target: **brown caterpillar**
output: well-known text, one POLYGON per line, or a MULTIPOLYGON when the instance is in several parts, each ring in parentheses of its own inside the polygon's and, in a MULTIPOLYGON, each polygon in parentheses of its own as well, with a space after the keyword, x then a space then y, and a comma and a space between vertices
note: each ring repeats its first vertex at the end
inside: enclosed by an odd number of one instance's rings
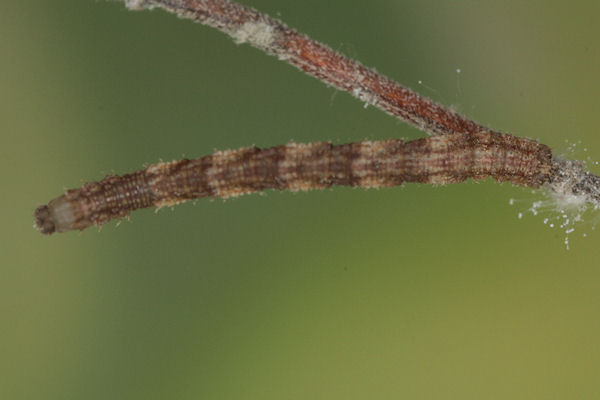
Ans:
POLYGON ((125 217, 133 210, 152 206, 161 207, 203 197, 227 198, 269 189, 296 191, 327 188, 333 185, 373 188, 400 185, 405 182, 436 184, 458 183, 468 178, 477 179, 493 178, 498 181, 533 187, 537 187, 550 181, 553 168, 552 154, 548 147, 531 140, 494 132, 467 134, 461 133, 418 139, 406 143, 398 139, 359 142, 339 145, 323 142, 304 144, 295 143, 263 149, 252 147, 218 152, 198 159, 186 159, 165 163, 152 164, 143 170, 121 176, 115 175, 109 176, 98 182, 88 183, 80 188, 71 190, 35 210, 35 226, 41 233, 48 234, 102 225, 112 219, 125 217))

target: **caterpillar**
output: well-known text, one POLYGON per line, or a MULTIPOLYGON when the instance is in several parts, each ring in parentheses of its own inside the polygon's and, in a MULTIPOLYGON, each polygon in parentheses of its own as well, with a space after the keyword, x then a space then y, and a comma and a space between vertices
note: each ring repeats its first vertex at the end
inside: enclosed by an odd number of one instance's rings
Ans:
POLYGON ((405 182, 440 184, 458 183, 468 178, 477 179, 493 178, 498 181, 533 187, 537 187, 549 181, 552 165, 551 151, 548 147, 531 140, 493 132, 468 134, 454 134, 417 139, 406 143, 398 139, 358 142, 339 145, 323 142, 305 144, 295 143, 263 149, 252 147, 223 151, 193 160, 187 159, 150 165, 143 170, 123 175, 110 175, 98 182, 88 183, 79 188, 70 190, 35 210, 35 223, 38 230, 45 234, 83 229, 104 224, 112 219, 128 216, 131 211, 142 208, 170 206, 192 199, 207 197, 228 198, 269 189, 299 191, 328 188, 334 185, 374 188, 400 185, 405 182))

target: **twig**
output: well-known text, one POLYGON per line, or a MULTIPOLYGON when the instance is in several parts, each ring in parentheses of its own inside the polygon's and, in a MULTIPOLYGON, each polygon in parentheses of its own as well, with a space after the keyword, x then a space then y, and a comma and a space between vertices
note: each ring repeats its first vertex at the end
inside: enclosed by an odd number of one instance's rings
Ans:
POLYGON ((299 68, 314 77, 341 90, 348 92, 365 103, 376 107, 412 124, 418 128, 432 135, 446 134, 458 132, 469 133, 490 131, 491 130, 429 99, 424 97, 365 66, 290 28, 282 22, 251 8, 225 0, 125 0, 127 6, 131 9, 139 10, 143 9, 162 8, 183 18, 190 19, 214 27, 231 36, 237 44, 247 43, 299 68))
POLYGON ((220 29, 240 43, 246 42, 296 66, 315 77, 412 124, 434 136, 405 143, 399 140, 354 143, 336 146, 329 143, 291 144, 262 150, 255 147, 221 152, 195 160, 184 160, 151 165, 144 170, 121 176, 115 175, 70 191, 35 210, 35 227, 45 234, 85 228, 128 215, 133 210, 152 206, 161 207, 200 197, 229 197, 268 189, 307 190, 339 185, 357 186, 367 188, 398 185, 407 182, 444 184, 460 182, 468 178, 477 179, 490 178, 530 187, 543 187, 562 202, 600 208, 600 178, 587 172, 579 162, 556 159, 547 146, 531 140, 497 132, 482 126, 406 88, 317 42, 289 28, 281 22, 250 8, 225 0, 124 0, 129 9, 149 9, 157 7, 220 29))

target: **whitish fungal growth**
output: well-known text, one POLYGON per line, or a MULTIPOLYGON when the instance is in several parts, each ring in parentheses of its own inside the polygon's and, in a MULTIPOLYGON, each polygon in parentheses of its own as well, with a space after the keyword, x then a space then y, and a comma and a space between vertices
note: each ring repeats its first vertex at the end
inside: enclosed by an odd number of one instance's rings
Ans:
POLYGON ((558 206, 565 208, 580 208, 588 205, 596 209, 600 208, 600 177, 594 175, 587 171, 581 162, 570 160, 563 160, 555 158, 553 162, 553 172, 550 180, 546 186, 549 191, 555 199, 558 206))
POLYGON ((138 10, 149 9, 153 8, 153 6, 149 4, 150 3, 146 0, 125 0, 125 4, 129 9, 134 10, 138 10))
POLYGON ((232 32, 231 35, 236 43, 240 44, 243 43, 247 43, 260 48, 268 48, 274 42, 275 38, 273 27, 263 22, 246 22, 238 29, 232 32))
MULTIPOLYGON (((586 215, 589 211, 594 211, 600 209, 600 178, 587 171, 585 165, 578 161, 560 159, 555 157, 552 162, 552 170, 547 181, 541 188, 546 195, 546 199, 533 201, 525 213, 543 217, 543 223, 550 228, 563 230, 564 234, 564 244, 569 250, 571 235, 579 231, 584 238, 588 235, 578 226, 590 226, 594 230, 599 218, 586 215)), ((519 220, 524 217, 524 209, 518 213, 519 220)), ((513 205, 518 202, 514 199, 510 199, 508 204, 513 205)))
POLYGON ((364 108, 366 108, 370 105, 376 105, 377 103, 377 95, 373 93, 371 93, 359 87, 357 87, 353 89, 352 93, 355 97, 364 102, 364 108))

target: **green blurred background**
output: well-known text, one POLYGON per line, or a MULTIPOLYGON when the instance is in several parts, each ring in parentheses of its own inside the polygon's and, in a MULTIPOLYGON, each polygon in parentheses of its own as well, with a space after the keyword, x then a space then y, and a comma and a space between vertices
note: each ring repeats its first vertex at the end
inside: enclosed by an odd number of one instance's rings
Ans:
MULTIPOLYGON (((32 229, 32 210, 67 189, 112 173, 124 173, 156 161, 201 156, 218 149, 328 140, 338 143, 368 139, 422 137, 422 133, 317 81, 247 46, 237 46, 221 33, 159 11, 128 13, 122 3, 91 0, 3 1, 0 7, 0 160, 2 225, 0 241, 0 399, 303 399, 307 398, 600 399, 600 232, 592 231, 593 218, 571 235, 571 250, 564 249, 564 232, 543 225, 544 216, 517 218, 538 196, 525 189, 488 182, 441 187, 414 186, 368 191, 345 188, 298 194, 272 192, 225 201, 200 201, 160 211, 139 211, 121 225, 45 237, 32 229), (523 200, 509 207, 510 197, 523 200)), ((399 81, 494 128, 541 140, 559 152, 566 151, 565 139, 582 142, 591 158, 600 159, 597 124, 600 60, 599 1, 461 1, 256 0, 244 2, 283 19, 287 23, 399 81)))

